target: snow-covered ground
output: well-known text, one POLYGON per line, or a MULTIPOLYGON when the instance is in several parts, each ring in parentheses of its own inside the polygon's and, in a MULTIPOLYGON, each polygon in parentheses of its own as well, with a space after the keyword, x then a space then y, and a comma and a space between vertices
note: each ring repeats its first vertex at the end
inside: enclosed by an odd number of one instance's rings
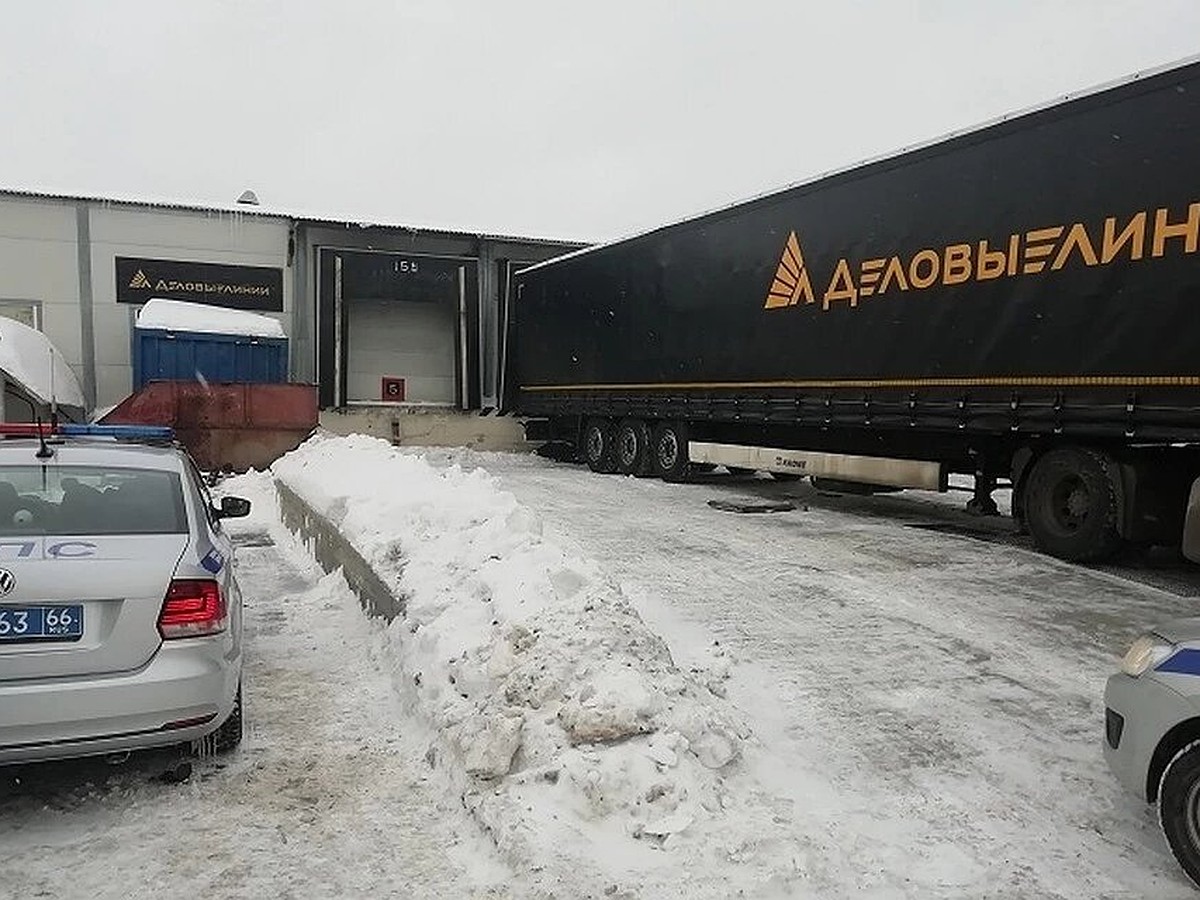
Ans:
POLYGON ((424 456, 441 465, 484 466, 522 503, 540 512, 548 539, 568 542, 598 561, 686 670, 730 666, 724 693, 754 731, 739 764, 743 780, 778 809, 774 832, 745 836, 745 841, 789 840, 800 849, 790 886, 812 896, 1194 897, 1159 836, 1152 812, 1120 791, 1101 759, 1103 684, 1130 639, 1155 621, 1194 612, 1196 599, 1049 559, 1022 547, 948 533, 940 526, 955 523, 1005 538, 1007 523, 948 514, 942 498, 903 495, 829 502, 806 486, 716 477, 692 486, 609 476, 534 458, 432 450, 424 456), (792 495, 797 511, 763 516, 738 515, 711 509, 708 499, 792 495))
POLYGON ((238 525, 250 636, 249 735, 243 750, 224 761, 203 761, 182 786, 152 780, 168 761, 162 754, 115 769, 80 763, 0 772, 0 894, 103 897, 163 895, 595 898, 954 897, 1194 897, 1166 849, 1149 810, 1121 792, 1100 758, 1103 683, 1128 641, 1148 624, 1192 611, 1197 590, 1168 591, 1038 556, 1013 539, 1006 520, 973 520, 949 508, 945 496, 827 497, 805 485, 723 476, 688 485, 606 476, 531 456, 399 450, 372 439, 322 437, 277 464, 274 474, 331 518, 407 602, 406 615, 389 625, 364 618, 339 575, 323 576, 275 520, 267 476, 243 476, 228 487, 257 501, 256 518, 238 525), (719 511, 708 500, 791 497, 795 511, 753 516, 719 511))
POLYGON ((179 759, 167 752, 134 756, 120 767, 94 760, 0 769, 0 898, 36 898, 277 898, 525 898, 521 874, 510 871, 434 769, 422 758, 429 740, 404 717, 373 630, 339 574, 324 576, 277 522, 269 478, 238 479, 229 489, 255 500, 254 518, 231 523, 239 538, 238 575, 245 595, 247 632, 247 735, 241 749, 226 759, 198 761, 188 782, 172 785, 158 779, 179 759))
POLYGON ((274 465, 274 475, 330 520, 407 602, 407 611, 382 634, 393 650, 395 682, 407 696, 409 710, 436 735, 428 756, 456 783, 466 805, 514 867, 536 867, 546 891, 565 890, 571 896, 651 896, 661 897, 774 896, 799 872, 803 841, 780 827, 782 808, 758 795, 739 763, 752 731, 724 696, 725 664, 717 658, 702 670, 686 671, 675 665, 663 641, 640 619, 616 584, 571 541, 545 538, 539 515, 516 500, 483 471, 439 470, 372 437, 316 438, 274 465))

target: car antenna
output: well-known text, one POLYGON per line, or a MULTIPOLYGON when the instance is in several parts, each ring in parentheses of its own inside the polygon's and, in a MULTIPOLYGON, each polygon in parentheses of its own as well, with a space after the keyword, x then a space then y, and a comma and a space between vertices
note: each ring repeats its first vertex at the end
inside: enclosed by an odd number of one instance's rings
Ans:
MULTIPOLYGON (((40 445, 38 450, 35 455, 37 459, 46 460, 54 457, 54 452, 46 441, 45 432, 42 426, 42 421, 39 415, 36 420, 38 434, 40 445)), ((43 475, 45 474, 44 465, 43 467, 43 475)))
POLYGON ((53 345, 47 348, 49 363, 49 369, 50 399, 51 403, 50 410, 52 427, 57 427, 57 408, 54 373, 55 375, 55 362, 53 345))
MULTIPOLYGON (((58 411, 54 378, 55 368, 54 348, 51 346, 47 349, 49 365, 50 401, 50 430, 56 432, 58 428, 58 411)), ((47 460, 54 456, 54 452, 47 443, 41 421, 40 415, 37 419, 40 447, 36 454, 37 459, 47 460)), ((45 468, 43 464, 43 481, 45 481, 45 468)))

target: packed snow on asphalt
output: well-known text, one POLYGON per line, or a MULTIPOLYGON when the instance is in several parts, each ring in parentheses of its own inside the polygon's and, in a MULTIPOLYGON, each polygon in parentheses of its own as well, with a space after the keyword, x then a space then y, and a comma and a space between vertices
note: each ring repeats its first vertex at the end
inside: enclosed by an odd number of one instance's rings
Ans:
POLYGON ((939 496, 830 497, 804 484, 714 474, 688 486, 606 475, 528 455, 397 449, 373 439, 318 437, 265 473, 233 479, 224 489, 256 500, 256 518, 239 529, 239 575, 247 596, 249 733, 243 748, 225 759, 200 760, 181 784, 169 753, 134 759, 120 767, 73 763, 0 771, 0 892, 20 896, 168 896, 186 889, 211 896, 595 897, 1192 897, 1158 833, 1151 810, 1121 792, 1100 758, 1103 683, 1127 643, 1148 625, 1192 610, 1198 579, 1168 571, 1165 591, 1118 572, 1070 566, 1035 554, 999 522, 961 517, 939 496), (272 477, 333 523, 407 606, 391 624, 365 618, 338 571, 325 576, 275 518, 272 477), (791 501, 788 511, 743 516, 708 503, 763 499, 791 501))
POLYGON ((438 773, 422 758, 429 743, 418 724, 404 716, 385 661, 375 649, 376 629, 366 620, 340 573, 325 575, 279 523, 268 477, 238 478, 225 489, 254 501, 252 518, 228 523, 237 542, 237 574, 244 593, 246 630, 246 734, 241 749, 224 758, 192 760, 190 776, 181 755, 165 751, 135 755, 118 766, 96 759, 0 769, 0 897, 11 898, 220 898, 524 898, 520 884, 438 773))

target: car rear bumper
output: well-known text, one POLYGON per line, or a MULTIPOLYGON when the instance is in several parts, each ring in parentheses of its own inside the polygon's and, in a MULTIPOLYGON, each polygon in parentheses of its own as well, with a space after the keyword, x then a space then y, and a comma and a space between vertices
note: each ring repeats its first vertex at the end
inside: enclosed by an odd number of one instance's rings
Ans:
POLYGON ((148 664, 134 672, 83 679, 62 678, 0 683, 0 764, 46 760, 136 750, 194 740, 212 732, 231 714, 241 671, 241 655, 230 651, 232 643, 227 635, 166 642, 148 664))
POLYGON ((1121 673, 1109 677, 1105 692, 1106 722, 1103 750, 1107 763, 1124 787, 1148 802, 1148 776, 1152 757, 1159 743, 1169 730, 1177 724, 1195 715, 1194 709, 1185 697, 1156 679, 1150 674, 1135 678, 1121 673))

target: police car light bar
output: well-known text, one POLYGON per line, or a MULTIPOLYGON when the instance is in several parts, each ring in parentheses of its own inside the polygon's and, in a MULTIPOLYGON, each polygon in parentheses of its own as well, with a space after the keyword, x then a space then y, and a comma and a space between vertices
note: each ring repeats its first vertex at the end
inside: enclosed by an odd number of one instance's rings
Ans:
POLYGON ((25 437, 51 436, 53 432, 51 426, 32 423, 0 423, 0 436, 25 437))
POLYGON ((157 441, 169 441, 174 439, 174 429, 167 426, 82 424, 64 423, 57 425, 29 423, 0 423, 0 437, 110 437, 115 439, 157 441))
POLYGON ((111 437, 116 439, 165 441, 174 439, 174 429, 168 426, 134 425, 115 425, 63 423, 58 426, 57 433, 65 437, 111 437))

